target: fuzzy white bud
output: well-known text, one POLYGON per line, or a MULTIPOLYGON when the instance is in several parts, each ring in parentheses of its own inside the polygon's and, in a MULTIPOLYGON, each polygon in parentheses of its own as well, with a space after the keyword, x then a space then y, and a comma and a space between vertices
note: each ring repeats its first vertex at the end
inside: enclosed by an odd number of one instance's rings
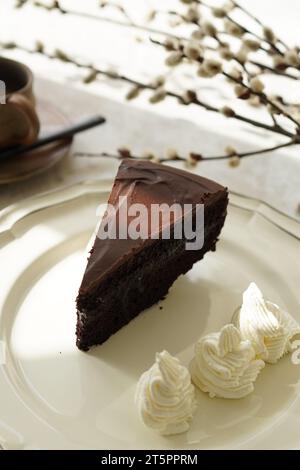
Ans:
POLYGON ((253 91, 257 93, 262 93, 265 87, 265 86, 261 80, 257 77, 253 77, 250 81, 250 86, 253 91))
POLYGON ((188 58, 192 60, 197 60, 201 57, 202 53, 202 49, 200 45, 195 41, 189 41, 184 47, 184 53, 186 56, 188 58))
POLYGON ((185 14, 184 15, 185 20, 189 22, 196 23, 200 20, 201 16, 200 12, 197 5, 191 5, 187 10, 185 14))
POLYGON ((238 167, 240 164, 240 157, 238 155, 234 155, 230 157, 228 162, 230 166, 234 168, 234 167, 238 167))
POLYGON ((193 167, 197 166, 198 161, 193 157, 193 154, 189 154, 187 158, 185 163, 187 167, 193 167))
POLYGON ((204 65, 200 65, 199 69, 198 67, 197 75, 202 78, 209 78, 210 76, 210 75, 207 70, 205 66, 204 65))
POLYGON ((228 61, 233 59, 235 57, 233 52, 231 51, 229 47, 227 47, 221 46, 219 49, 219 53, 221 58, 228 61))
POLYGON ((261 45, 260 42, 252 39, 244 39, 243 42, 244 46, 250 51, 255 52, 260 49, 261 45))
POLYGON ((182 53, 178 51, 174 51, 167 57, 165 61, 166 65, 170 66, 172 67, 177 65, 181 62, 183 57, 182 53))
POLYGON ((264 38, 268 41, 272 43, 274 43, 276 41, 276 37, 273 30, 269 27, 264 27, 263 30, 264 38))
POLYGON ((236 154, 237 152, 235 148, 233 146, 229 145, 225 147, 225 153, 227 156, 231 156, 236 154))
POLYGON ((88 84, 92 83, 93 82, 97 79, 98 75, 98 74, 97 70, 93 69, 91 69, 89 73, 84 77, 83 82, 83 83, 88 84))
POLYGON ((152 80, 151 85, 155 88, 157 88, 163 86, 165 84, 166 78, 162 75, 160 75, 156 77, 152 80))
POLYGON ((167 37, 164 42, 164 46, 167 50, 174 51, 172 50, 177 50, 179 46, 179 41, 175 38, 167 37))
POLYGON ((149 99, 150 103, 154 104, 159 102, 163 100, 166 96, 166 91, 163 87, 159 87, 151 96, 149 99))
POLYGON ((177 151, 175 150, 177 149, 172 148, 168 148, 166 151, 166 159, 171 160, 176 160, 178 157, 179 156, 177 151))
POLYGON ((202 40, 204 36, 204 35, 201 29, 200 28, 195 30, 194 30, 191 35, 191 38, 197 40, 202 40))
POLYGON ((150 22, 154 20, 156 16, 156 11, 153 9, 149 11, 146 16, 145 19, 146 22, 150 22))
POLYGON ((232 67, 228 73, 234 80, 239 80, 239 81, 243 79, 243 76, 241 70, 240 70, 236 67, 232 67))
POLYGON ((148 160, 155 161, 157 158, 155 154, 150 150, 147 150, 143 151, 141 155, 142 159, 146 159, 148 160))
POLYGON ((242 85, 236 85, 234 88, 235 96, 236 94, 237 98, 246 100, 251 97, 251 92, 245 87, 242 85))
POLYGON ((150 161, 153 163, 160 163, 160 158, 158 156, 154 155, 150 158, 150 161))
POLYGON ((252 95, 247 102, 250 105, 254 107, 260 107, 262 103, 261 102, 259 96, 256 95, 252 95))
POLYGON ((182 98, 182 99, 185 104, 189 104, 197 101, 197 95, 195 91, 191 90, 187 90, 183 93, 182 98))
POLYGON ((239 49, 239 50, 236 55, 237 60, 242 64, 243 64, 247 61, 249 50, 243 46, 239 49))
POLYGON ((135 99, 137 96, 138 98, 138 96, 140 92, 140 88, 137 86, 135 86, 131 88, 128 92, 126 96, 126 99, 129 100, 135 99))
POLYGON ((234 3, 230 0, 226 1, 228 2, 225 2, 222 8, 228 13, 230 13, 235 7, 234 3))
POLYGON ((217 18, 223 18, 227 15, 227 11, 223 8, 219 7, 216 7, 212 9, 212 14, 217 18))
POLYGON ((228 106, 223 106, 220 110, 221 113, 226 117, 230 118, 235 116, 235 113, 233 109, 228 106))
POLYGON ((229 19, 226 19, 224 22, 224 28, 227 33, 233 36, 238 37, 242 37, 244 34, 244 30, 238 25, 234 23, 229 19))
POLYGON ((286 52, 284 56, 286 61, 288 65, 292 66, 297 67, 300 65, 300 59, 299 55, 296 50, 292 49, 287 51, 286 52))
POLYGON ((222 64, 220 61, 213 59, 205 59, 203 63, 202 63, 200 67, 198 73, 200 76, 213 77, 222 72, 222 64), (199 73, 201 70, 205 73, 201 76, 201 72, 199 73))
POLYGON ((212 23, 208 22, 204 22, 202 25, 202 29, 204 34, 207 36, 215 37, 217 33, 217 29, 216 28, 212 23))

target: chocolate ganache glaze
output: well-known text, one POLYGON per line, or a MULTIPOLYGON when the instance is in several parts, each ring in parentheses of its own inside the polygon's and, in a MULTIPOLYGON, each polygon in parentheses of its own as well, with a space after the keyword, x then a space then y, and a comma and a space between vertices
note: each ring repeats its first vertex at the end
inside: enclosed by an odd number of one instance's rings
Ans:
MULTIPOLYGON (((107 204, 113 205, 119 212, 119 197, 127 196, 127 210, 133 204, 140 203, 150 209, 151 204, 166 204, 170 206, 175 203, 180 204, 205 204, 205 209, 215 201, 224 196, 225 188, 213 181, 176 168, 146 161, 130 159, 124 159, 121 163, 107 204)), ((139 238, 135 240, 130 238, 122 239, 117 236, 116 239, 108 238, 104 239, 96 238, 80 288, 79 293, 84 295, 95 287, 130 256, 137 252, 147 244, 151 244, 154 240, 150 238, 151 234, 149 231, 149 239, 143 239, 139 238)), ((107 220, 103 220, 99 229, 103 229, 103 224, 107 224, 107 220)), ((127 225, 131 219, 127 214, 127 225)), ((150 232, 150 224, 148 224, 150 232)))

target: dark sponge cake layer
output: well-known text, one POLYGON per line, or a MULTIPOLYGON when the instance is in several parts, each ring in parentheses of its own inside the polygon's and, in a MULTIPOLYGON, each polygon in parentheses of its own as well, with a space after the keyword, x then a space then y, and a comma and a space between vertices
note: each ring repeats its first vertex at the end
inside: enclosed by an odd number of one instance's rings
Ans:
POLYGON ((215 249, 217 239, 225 219, 225 206, 223 201, 223 217, 209 227, 205 236, 205 244, 201 250, 185 251, 185 240, 158 240, 146 249, 142 251, 133 259, 121 268, 92 294, 87 296, 83 296, 78 300, 77 345, 80 350, 87 350, 93 345, 102 343, 145 309, 153 305, 165 296, 171 286, 180 274, 184 274, 191 269, 194 263, 203 258, 206 252, 215 249))
POLYGON ((97 237, 77 299, 77 325, 76 332, 78 349, 87 351, 92 345, 101 344, 142 311, 154 304, 166 295, 170 287, 180 274, 186 273, 196 261, 202 259, 206 252, 214 249, 225 219, 228 200, 226 189, 216 183, 180 170, 176 170, 147 162, 143 166, 131 161, 122 163, 109 202, 116 201, 116 195, 120 195, 125 187, 128 195, 128 183, 133 184, 135 192, 131 192, 131 202, 142 201, 149 205, 153 202, 165 202, 169 204, 175 200, 183 204, 192 202, 205 204, 205 221, 204 244, 200 250, 185 250, 186 239, 170 239, 123 241, 125 240, 101 240, 97 237))

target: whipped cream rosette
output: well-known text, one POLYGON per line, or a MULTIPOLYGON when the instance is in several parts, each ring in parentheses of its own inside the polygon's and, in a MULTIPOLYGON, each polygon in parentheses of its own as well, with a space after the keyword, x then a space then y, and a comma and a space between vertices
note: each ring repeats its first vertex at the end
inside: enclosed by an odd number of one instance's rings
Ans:
POLYGON ((242 306, 234 315, 232 319, 233 324, 240 330, 242 338, 250 340, 258 357, 269 363, 276 363, 283 355, 292 350, 291 343, 294 337, 300 333, 300 325, 294 320, 290 314, 280 308, 275 304, 264 299, 262 293, 259 289, 256 284, 252 282, 244 293, 242 306))
POLYGON ((254 383, 259 373, 264 366, 264 361, 255 359, 255 352, 249 340, 243 340, 239 331, 234 325, 230 324, 223 327, 220 332, 208 334, 199 340, 195 347, 195 356, 191 363, 190 368, 193 383, 203 391, 209 393, 209 397, 218 397, 236 399, 244 397, 253 391, 254 387, 254 383))
POLYGON ((156 430, 163 435, 168 435, 181 433, 189 430, 190 421, 196 409, 195 392, 188 369, 181 364, 178 359, 170 355, 166 350, 156 354, 156 360, 153 366, 141 376, 136 389, 135 401, 139 411, 140 416, 145 425, 156 430))

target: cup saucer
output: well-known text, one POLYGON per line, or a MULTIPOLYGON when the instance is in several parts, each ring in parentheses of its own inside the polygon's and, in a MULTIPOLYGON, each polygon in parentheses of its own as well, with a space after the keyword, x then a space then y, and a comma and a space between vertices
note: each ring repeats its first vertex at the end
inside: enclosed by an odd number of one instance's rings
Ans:
MULTIPOLYGON (((0 184, 7 184, 27 179, 37 174, 47 170, 63 158, 68 153, 73 139, 68 138, 54 142, 46 146, 9 159, 4 161, 0 162, 0 184)), ((40 136, 49 134, 70 124, 70 121, 56 106, 49 102, 38 98, 37 101, 37 111, 41 125, 40 136)))

